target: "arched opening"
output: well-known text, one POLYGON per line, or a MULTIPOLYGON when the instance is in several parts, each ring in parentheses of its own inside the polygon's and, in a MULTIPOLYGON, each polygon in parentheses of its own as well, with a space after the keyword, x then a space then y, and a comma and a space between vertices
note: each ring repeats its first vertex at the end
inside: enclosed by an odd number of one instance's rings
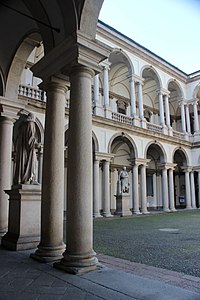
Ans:
POLYGON ((183 150, 182 149, 178 149, 174 152, 173 161, 176 165, 174 172, 174 191, 175 207, 178 208, 185 208, 186 206, 186 195, 185 176, 184 167, 188 166, 187 165, 187 159, 185 154, 183 150))
POLYGON ((159 125, 160 124, 159 115, 160 114, 159 110, 158 91, 159 91, 161 87, 161 83, 159 78, 158 75, 154 69, 149 67, 145 67, 142 73, 142 78, 144 78, 143 91, 143 96, 144 112, 144 116, 148 122, 159 125))
POLYGON ((181 89, 178 84, 174 81, 170 81, 168 85, 168 89, 170 92, 169 102, 170 118, 170 125, 172 126, 173 130, 182 132, 181 115, 181 113, 180 102, 183 97, 183 95, 181 89))
POLYGON ((165 161, 165 157, 163 149, 157 144, 152 143, 148 147, 146 153, 146 158, 150 160, 149 161, 146 171, 146 177, 147 199, 147 207, 151 210, 159 209, 157 210, 163 209, 163 189, 162 176, 162 172, 164 165, 165 161))

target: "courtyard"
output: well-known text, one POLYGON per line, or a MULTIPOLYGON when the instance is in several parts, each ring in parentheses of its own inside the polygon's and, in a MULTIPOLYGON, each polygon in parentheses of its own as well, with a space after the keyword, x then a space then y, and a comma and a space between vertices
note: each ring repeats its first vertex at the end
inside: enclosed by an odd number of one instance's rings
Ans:
POLYGON ((165 213, 157 214, 153 213, 148 215, 141 215, 130 217, 124 217, 102 218, 94 220, 94 248, 97 254, 103 254, 127 260, 134 262, 184 273, 192 276, 200 277, 200 210, 184 210, 166 214, 165 213))

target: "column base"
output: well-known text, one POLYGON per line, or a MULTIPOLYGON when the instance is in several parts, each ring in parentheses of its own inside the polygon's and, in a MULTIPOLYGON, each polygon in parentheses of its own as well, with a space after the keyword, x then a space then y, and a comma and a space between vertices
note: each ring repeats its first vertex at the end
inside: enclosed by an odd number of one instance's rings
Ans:
POLYGON ((6 248, 10 250, 16 251, 23 250, 33 249, 36 248, 40 240, 40 236, 19 236, 19 235, 8 232, 2 237, 2 240, 1 245, 6 248))
POLYGON ((140 119, 140 127, 146 129, 147 127, 147 122, 145 118, 141 118, 143 119, 140 119))
POLYGON ((102 215, 99 213, 94 213, 93 216, 93 218, 102 218, 102 215))
POLYGON ((139 215, 143 214, 138 210, 135 211, 134 209, 133 214, 139 215))
POLYGON ((103 212, 102 215, 104 217, 113 217, 113 215, 109 212, 103 212))
POLYGON ((122 194, 123 195, 116 195, 116 208, 115 215, 122 216, 130 216, 132 215, 132 211, 131 213, 129 205, 130 201, 130 195, 126 195, 122 194))
POLYGON ((144 214, 149 214, 151 213, 147 210, 141 210, 141 213, 144 214))
POLYGON ((170 212, 170 209, 168 208, 163 208, 163 211, 166 212, 170 212))
POLYGON ((192 208, 191 206, 188 206, 184 209, 189 210, 193 209, 192 208))
POLYGON ((60 260, 63 258, 63 254, 65 250, 65 245, 64 243, 61 245, 56 247, 40 246, 39 244, 38 248, 35 253, 34 253, 29 256, 35 260, 46 263, 53 262, 60 260))
POLYGON ((96 253, 93 251, 89 253, 84 255, 71 255, 66 252, 65 253, 63 258, 60 262, 54 263, 54 267, 62 270, 66 272, 71 274, 78 275, 94 270, 99 266, 100 266, 97 258, 95 257, 96 253))
POLYGON ((175 212, 178 211, 174 208, 170 209, 171 212, 175 212))

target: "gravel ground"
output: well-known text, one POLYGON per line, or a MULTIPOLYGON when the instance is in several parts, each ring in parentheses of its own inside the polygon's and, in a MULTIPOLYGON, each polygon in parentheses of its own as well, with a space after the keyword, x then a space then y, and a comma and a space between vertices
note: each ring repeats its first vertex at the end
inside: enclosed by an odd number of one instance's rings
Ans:
POLYGON ((200 277, 200 210, 185 211, 163 214, 152 214, 144 216, 123 217, 104 218, 94 220, 94 248, 97 253, 103 254, 125 259, 131 261, 172 270, 195 276, 200 277))

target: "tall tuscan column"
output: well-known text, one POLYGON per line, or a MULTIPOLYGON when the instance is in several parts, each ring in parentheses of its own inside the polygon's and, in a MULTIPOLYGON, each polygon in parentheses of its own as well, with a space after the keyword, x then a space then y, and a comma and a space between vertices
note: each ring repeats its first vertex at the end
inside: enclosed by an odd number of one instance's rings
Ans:
POLYGON ((189 133, 191 133, 190 118, 189 107, 190 106, 186 105, 186 117, 187 131, 189 133))
POLYGON ((200 170, 198 170, 198 207, 200 210, 200 170))
POLYGON ((136 116, 136 101, 135 88, 135 84, 133 76, 132 78, 131 76, 129 80, 130 86, 130 93, 131 109, 131 116, 134 117, 136 116))
POLYGON ((168 95, 164 95, 165 110, 166 116, 166 124, 169 128, 170 126, 170 115, 169 104, 169 100, 168 95))
POLYGON ((1 116, 0 119, 0 174, 0 236, 4 234, 6 232, 8 225, 8 195, 3 191, 5 190, 9 190, 11 187, 11 164, 12 148, 12 144, 13 120, 7 117, 1 116))
POLYGON ((197 101, 193 103, 194 115, 194 132, 198 132, 199 130, 199 125, 198 114, 197 105, 197 101))
POLYGON ((73 68, 70 74, 71 92, 70 106, 69 127, 68 154, 68 193, 67 197, 68 201, 67 205, 68 209, 67 214, 67 232, 66 236, 67 242, 67 247, 62 260, 58 263, 54 264, 55 267, 65 270, 67 272, 75 274, 90 270, 95 268, 98 262, 98 261, 93 250, 93 229, 92 206, 92 124, 91 101, 91 81, 94 74, 93 70, 87 67, 82 66, 78 66, 73 68))
POLYGON ((141 168, 141 180, 140 184, 141 194, 141 212, 145 214, 148 213, 147 207, 147 203, 146 188, 146 165, 141 165, 140 170, 141 168))
POLYGON ((190 185, 189 170, 185 170, 185 185, 186 201, 186 207, 187 209, 191 209, 192 208, 191 205, 191 194, 190 185))
POLYGON ((94 93, 94 104, 96 110, 96 106, 100 105, 99 104, 99 74, 98 74, 96 75, 95 75, 93 79, 94 93))
POLYGON ((161 93, 159 90, 158 94, 159 98, 159 104, 160 118, 160 125, 163 126, 165 125, 164 114, 163 99, 162 91, 161 93))
POLYGON ((109 66, 105 65, 103 67, 103 86, 104 100, 104 104, 105 108, 108 108, 110 104, 109 101, 109 77, 108 73, 109 69, 109 66))
POLYGON ((176 211, 175 207, 174 192, 174 185, 173 170, 171 167, 168 171, 169 188, 169 203, 170 211, 176 211))
POLYGON ((162 189, 163 205, 163 209, 165 212, 169 212, 169 199, 168 188, 168 184, 167 169, 165 168, 163 169, 162 170, 162 189))
POLYGON ((96 218, 101 217, 100 213, 99 202, 99 160, 97 159, 95 159, 93 165, 93 217, 96 218))
POLYGON ((142 120, 144 118, 144 114, 143 109, 144 111, 143 106, 143 95, 142 88, 142 84, 141 82, 137 82, 138 88, 138 94, 139 110, 139 118, 142 120))
POLYGON ((181 116, 182 130, 184 132, 186 132, 186 127, 185 112, 185 106, 183 101, 180 102, 181 110, 181 116))
POLYGON ((136 214, 140 214, 139 205, 138 188, 138 166, 136 163, 132 168, 132 187, 133 203, 133 213, 136 214))
POLYGON ((65 103, 65 97, 66 87, 65 82, 59 81, 51 81, 46 84, 47 96, 45 125, 44 148, 43 168, 42 187, 41 214, 41 240, 35 253, 31 255, 34 259, 46 262, 53 261, 60 259, 65 248, 63 241, 63 216, 64 182, 64 125, 65 103))
POLYGON ((194 174, 193 170, 192 172, 191 170, 190 175, 191 191, 191 200, 192 208, 195 209, 196 209, 196 202, 195 189, 194 174))
POLYGON ((110 210, 110 183, 109 174, 110 172, 109 168, 110 166, 110 162, 105 160, 104 162, 103 160, 103 178, 102 182, 103 192, 103 204, 102 202, 103 210, 103 216, 106 217, 110 217, 112 216, 110 210))

